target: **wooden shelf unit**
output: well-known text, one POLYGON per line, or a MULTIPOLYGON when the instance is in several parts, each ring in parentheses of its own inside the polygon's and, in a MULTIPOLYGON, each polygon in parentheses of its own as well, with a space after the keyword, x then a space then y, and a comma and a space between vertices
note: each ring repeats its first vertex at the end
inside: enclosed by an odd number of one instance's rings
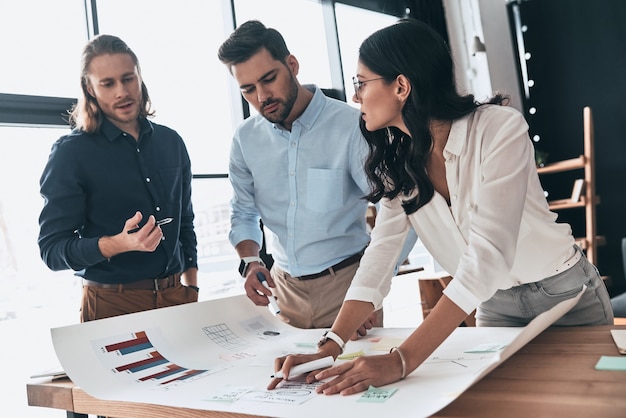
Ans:
POLYGON ((577 158, 566 160, 561 161, 549 164, 543 167, 539 167, 538 170, 539 174, 555 173, 577 169, 585 168, 586 158, 583 154, 577 158))
POLYGON ((583 137, 584 145, 584 154, 576 158, 555 162, 539 168, 537 170, 540 175, 565 172, 580 169, 584 170, 584 192, 579 201, 575 202, 570 199, 562 199, 549 201, 550 210, 558 210, 574 208, 585 208, 585 236, 576 239, 576 243, 585 251, 587 257, 593 264, 597 265, 597 249, 598 245, 603 245, 605 241, 604 237, 597 236, 596 227, 596 205, 600 203, 600 198, 596 196, 595 179, 594 144, 594 133, 592 112, 590 107, 583 108, 583 125, 584 133, 583 137))

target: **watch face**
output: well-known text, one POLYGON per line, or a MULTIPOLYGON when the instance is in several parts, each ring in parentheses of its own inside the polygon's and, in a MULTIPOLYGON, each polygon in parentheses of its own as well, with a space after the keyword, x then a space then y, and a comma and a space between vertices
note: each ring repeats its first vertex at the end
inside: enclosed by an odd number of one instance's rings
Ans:
POLYGON ((238 269, 240 274, 241 275, 243 276, 244 271, 246 264, 242 259, 240 262, 240 264, 238 269))

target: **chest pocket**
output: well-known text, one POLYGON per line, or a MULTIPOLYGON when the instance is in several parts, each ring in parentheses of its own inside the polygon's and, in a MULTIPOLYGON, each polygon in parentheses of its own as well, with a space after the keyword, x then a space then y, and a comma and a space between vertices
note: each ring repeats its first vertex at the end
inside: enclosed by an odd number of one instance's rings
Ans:
POLYGON ((306 207, 313 211, 322 213, 331 211, 342 207, 344 199, 343 192, 342 169, 325 169, 309 168, 307 172, 306 193, 306 207))

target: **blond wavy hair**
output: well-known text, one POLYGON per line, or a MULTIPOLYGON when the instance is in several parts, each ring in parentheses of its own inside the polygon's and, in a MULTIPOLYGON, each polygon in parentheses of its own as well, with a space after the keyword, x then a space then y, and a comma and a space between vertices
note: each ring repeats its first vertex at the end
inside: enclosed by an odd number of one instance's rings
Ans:
MULTIPOLYGON (((128 46, 123 40, 116 36, 103 34, 95 37, 84 47, 81 60, 81 87, 82 95, 69 112, 69 121, 72 128, 77 128, 88 133, 93 133, 99 129, 103 121, 104 115, 97 102, 96 98, 90 94, 88 90, 89 82, 89 68, 92 61, 95 57, 107 54, 128 54, 132 59, 140 75, 141 72, 137 56, 128 46)), ((151 103, 146 85, 142 79, 141 83, 142 97, 140 116, 145 117, 152 116, 154 113, 151 108, 151 103)))

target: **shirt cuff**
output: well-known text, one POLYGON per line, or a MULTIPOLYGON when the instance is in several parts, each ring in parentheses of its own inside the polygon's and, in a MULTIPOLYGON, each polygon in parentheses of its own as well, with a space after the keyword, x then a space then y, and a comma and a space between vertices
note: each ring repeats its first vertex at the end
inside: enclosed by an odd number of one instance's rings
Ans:
POLYGON ((374 289, 366 287, 355 286, 351 286, 347 292, 344 301, 351 300, 370 302, 374 305, 374 309, 377 310, 382 307, 384 297, 381 293, 374 289))
POLYGON ((107 259, 101 252, 98 244, 101 237, 96 237, 92 238, 81 238, 84 244, 84 249, 83 256, 85 260, 85 265, 90 266, 94 265, 103 261, 107 259))
POLYGON ((241 242, 245 240, 251 240, 257 243, 261 248, 263 240, 262 230, 258 226, 252 229, 244 228, 232 228, 229 234, 229 240, 232 246, 234 247, 241 242))
POLYGON ((464 287, 460 281, 453 279, 443 291, 444 294, 453 302, 469 315, 482 301, 473 294, 465 287, 464 287))

